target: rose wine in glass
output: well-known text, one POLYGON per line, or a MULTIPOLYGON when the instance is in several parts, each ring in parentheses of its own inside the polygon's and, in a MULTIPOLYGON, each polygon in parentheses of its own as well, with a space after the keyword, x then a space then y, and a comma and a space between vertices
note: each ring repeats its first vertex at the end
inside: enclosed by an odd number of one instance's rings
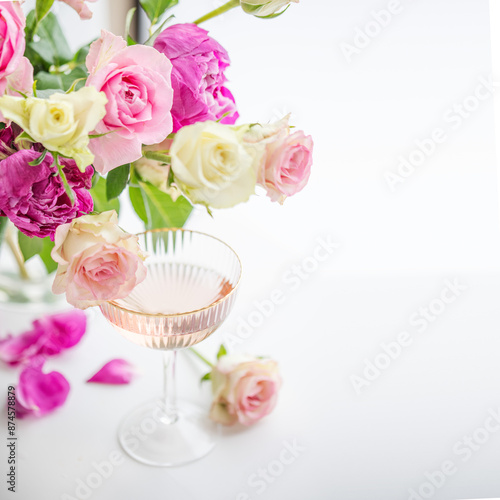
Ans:
POLYGON ((172 466, 184 464, 202 457, 211 451, 215 443, 215 424, 209 420, 207 411, 184 401, 178 402, 176 398, 175 381, 175 358, 177 350, 195 345, 203 340, 216 330, 226 318, 233 305, 241 275, 241 264, 235 252, 221 240, 202 233, 180 229, 150 230, 139 235, 139 243, 148 255, 145 264, 147 268, 147 277, 124 299, 107 302, 100 306, 103 315, 126 339, 142 346, 163 351, 165 381, 163 398, 142 405, 126 417, 119 429, 119 441, 126 452, 138 461, 151 465, 172 466))

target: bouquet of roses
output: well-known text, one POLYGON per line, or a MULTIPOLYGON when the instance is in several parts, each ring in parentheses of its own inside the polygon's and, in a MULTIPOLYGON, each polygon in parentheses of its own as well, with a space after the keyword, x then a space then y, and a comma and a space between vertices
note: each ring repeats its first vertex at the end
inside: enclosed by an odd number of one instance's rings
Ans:
MULTIPOLYGON (((147 228, 183 227, 195 203, 213 209, 228 208, 248 200, 260 185, 271 199, 280 203, 301 190, 308 181, 312 160, 312 138, 299 131, 292 131, 288 116, 272 124, 235 124, 239 114, 223 73, 230 63, 227 51, 198 24, 232 8, 241 8, 246 13, 267 19, 283 14, 291 0, 232 0, 190 24, 170 24, 169 11, 179 0, 141 0, 140 4, 151 22, 149 39, 139 44, 128 34, 123 38, 103 30, 99 39, 73 53, 51 9, 55 0, 37 0, 35 9, 25 17, 20 1, 0 1, 0 122, 0 237, 8 219, 19 231, 15 244, 25 260, 39 254, 49 272, 59 267, 54 284, 55 293, 67 292, 67 301, 81 309, 111 299, 122 298, 144 277, 145 271, 137 239, 118 228, 119 196, 127 190, 132 206, 147 228)), ((71 5, 84 20, 93 15, 84 0, 59 0, 71 5)), ((133 8, 126 17, 127 33, 135 12, 133 8)))

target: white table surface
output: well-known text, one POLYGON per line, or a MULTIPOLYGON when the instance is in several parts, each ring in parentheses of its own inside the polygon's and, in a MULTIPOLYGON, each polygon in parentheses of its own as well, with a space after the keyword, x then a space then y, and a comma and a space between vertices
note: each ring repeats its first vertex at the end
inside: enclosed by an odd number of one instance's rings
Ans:
MULTIPOLYGON (((491 76, 490 18, 487 0, 400 0, 404 10, 348 65, 339 47, 370 21, 371 11, 386 8, 388 2, 371 0, 318 2, 304 0, 281 18, 267 23, 232 13, 205 26, 229 51, 234 62, 228 75, 244 121, 270 120, 292 111, 295 125, 313 135, 316 144, 314 173, 306 190, 280 207, 260 197, 229 211, 217 211, 214 221, 198 210, 188 225, 222 237, 238 251, 244 264, 244 278, 235 309, 223 327, 199 347, 208 356, 214 355, 220 342, 230 338, 255 309, 255 302, 269 298, 273 289, 281 289, 287 300, 232 351, 269 355, 279 361, 284 382, 276 411, 253 428, 228 428, 209 457, 187 466, 169 469, 147 467, 127 458, 87 497, 93 500, 128 499, 169 500, 304 500, 406 500, 419 490, 438 500, 500 497, 500 432, 481 432, 491 412, 500 411, 500 245, 493 98, 487 100, 456 130, 445 120, 446 112, 472 95, 481 78, 491 76), (449 139, 393 193, 383 177, 387 170, 396 170, 399 155, 407 155, 437 127, 445 128, 449 139), (367 360, 372 361, 405 330, 413 340, 379 377, 357 394, 351 376, 361 376, 367 360), (413 315, 439 298, 447 279, 468 287, 420 334, 413 315), (293 290, 286 274, 313 255, 319 238, 335 240, 340 246, 293 290), (423 483, 444 464, 453 471, 441 487, 429 492, 423 483), (277 463, 285 446, 296 446, 296 459, 281 467, 277 463), (485 440, 469 457, 462 442, 469 435, 485 440), (255 481, 269 469, 269 480, 255 481)), ((115 436, 118 423, 130 408, 158 394, 161 387, 160 355, 125 342, 95 311, 91 315, 88 332, 78 347, 46 362, 47 368, 62 371, 73 386, 66 405, 48 418, 19 422, 18 498, 22 500, 53 500, 78 498, 77 486, 119 447, 115 436), (84 380, 108 359, 123 356, 143 371, 130 387, 104 387, 84 384, 84 380)), ((205 368, 186 354, 179 362, 179 393, 209 406, 209 392, 196 381, 205 368)), ((29 322, 29 316, 1 311, 0 334, 21 331, 29 322)), ((179 8, 178 20, 189 20, 206 11, 201 0, 179 8)), ((2 390, 17 379, 17 371, 0 368, 2 390)), ((123 224, 132 231, 138 227, 125 206, 123 224)))

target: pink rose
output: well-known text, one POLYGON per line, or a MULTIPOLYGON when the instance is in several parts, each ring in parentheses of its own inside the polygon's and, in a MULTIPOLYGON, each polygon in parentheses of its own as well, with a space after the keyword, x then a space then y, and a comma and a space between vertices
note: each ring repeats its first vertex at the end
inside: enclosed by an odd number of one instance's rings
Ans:
MULTIPOLYGON (((6 78, 7 84, 5 91, 6 94, 19 97, 21 94, 31 95, 33 92, 33 85, 34 81, 33 74, 33 67, 30 62, 26 57, 22 57, 19 62, 19 64, 12 74, 11 74, 6 78)), ((0 118, 2 116, 0 112, 0 118)))
POLYGON ((312 136, 306 136, 301 130, 290 135, 290 128, 288 124, 289 115, 274 124, 262 126, 258 124, 252 125, 244 137, 244 141, 261 151, 258 179, 258 183, 265 188, 271 200, 283 203, 286 197, 294 195, 303 189, 307 183, 311 172, 313 144, 312 136))
POLYGON ((230 65, 229 57, 225 49, 215 40, 208 36, 208 32, 194 24, 175 24, 165 29, 155 40, 154 47, 167 56, 173 65, 172 76, 172 84, 174 91, 174 96, 172 109, 173 125, 174 132, 187 125, 202 121, 221 119, 221 123, 228 124, 234 124, 239 115, 236 110, 234 99, 231 93, 224 85, 227 80, 223 71, 230 65))
POLYGON ((98 0, 60 0, 68 5, 76 11, 82 20, 86 20, 91 19, 93 14, 87 6, 86 1, 91 2, 95 2, 98 0))
POLYGON ((94 166, 99 173, 103 174, 121 165, 138 160, 142 155, 142 144, 150 145, 162 142, 172 131, 172 118, 170 112, 172 104, 173 92, 170 81, 172 65, 168 59, 152 47, 140 45, 127 46, 124 39, 103 30, 100 39, 92 44, 85 63, 90 73, 86 85, 95 87, 99 91, 103 91, 108 99, 105 116, 95 129, 94 134, 106 134, 98 138, 91 139, 89 147, 95 156, 94 166))
POLYGON ((278 393, 281 383, 281 379, 278 372, 278 366, 275 361, 255 358, 250 356, 232 355, 225 355, 220 358, 211 373, 212 387, 214 397, 209 416, 215 421, 227 425, 232 425, 237 422, 247 425, 251 425, 270 413, 275 407, 278 393))
POLYGON ((52 290, 55 294, 66 293, 66 298, 69 303, 81 309, 100 304, 106 301, 126 297, 138 283, 146 278, 146 269, 142 261, 145 257, 139 247, 137 237, 127 233, 118 227, 118 219, 115 211, 110 211, 95 215, 88 215, 75 219, 71 223, 62 225, 57 228, 55 236, 55 246, 51 254, 58 267, 52 290))
POLYGON ((42 369, 43 365, 43 359, 35 359, 21 372, 16 390, 16 415, 21 418, 31 415, 38 417, 43 416, 53 411, 64 404, 69 393, 70 385, 64 376, 60 373, 55 371, 48 373, 43 373, 42 369))
POLYGON ((33 83, 33 68, 27 59, 23 57, 25 49, 25 36, 24 32, 25 24, 25 17, 21 8, 21 2, 17 1, 0 1, 0 38, 2 42, 0 45, 0 95, 3 95, 7 91, 14 95, 13 90, 31 93, 30 82, 33 83))

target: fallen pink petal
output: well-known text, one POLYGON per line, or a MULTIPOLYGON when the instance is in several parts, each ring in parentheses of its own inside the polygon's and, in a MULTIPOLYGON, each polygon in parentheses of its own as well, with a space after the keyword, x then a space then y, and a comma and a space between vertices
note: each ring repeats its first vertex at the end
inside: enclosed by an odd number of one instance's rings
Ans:
POLYGON ((86 318, 85 313, 80 310, 75 309, 67 312, 50 315, 38 319, 33 322, 33 329, 18 335, 9 335, 7 338, 0 340, 0 360, 10 365, 14 366, 31 359, 35 356, 40 355, 49 356, 54 355, 77 344, 81 339, 86 330, 86 318))
POLYGON ((40 331, 31 330, 15 336, 10 335, 0 341, 0 360, 10 365, 14 366, 27 360, 38 354, 40 350, 40 331))
POLYGON ((133 365, 129 362, 123 359, 113 359, 107 363, 86 382, 91 383, 97 383, 118 385, 129 384, 135 375, 135 370, 133 365))
POLYGON ((43 344, 40 351, 41 354, 50 355, 57 354, 63 350, 70 348, 76 345, 81 339, 86 330, 87 322, 85 313, 78 309, 74 309, 67 312, 46 316, 33 322, 34 330, 41 332, 43 340, 43 344))
POLYGON ((69 393, 70 387, 69 382, 61 373, 54 371, 47 373, 42 373, 43 361, 39 358, 35 358, 34 362, 29 365, 21 372, 16 390, 16 415, 21 418, 31 415, 38 417, 43 416, 53 411, 64 404, 69 393))

